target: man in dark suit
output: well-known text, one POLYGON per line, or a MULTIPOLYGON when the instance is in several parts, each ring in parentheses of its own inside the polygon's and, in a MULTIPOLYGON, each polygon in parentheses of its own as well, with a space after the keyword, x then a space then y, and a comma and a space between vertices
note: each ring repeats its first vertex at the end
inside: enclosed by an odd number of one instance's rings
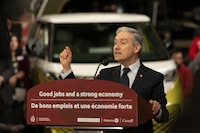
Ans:
MULTIPOLYGON (((139 58, 139 54, 141 50, 143 39, 139 32, 135 29, 127 27, 121 27, 117 29, 116 34, 114 41, 113 53, 115 61, 119 62, 121 64, 118 66, 101 70, 99 75, 97 77, 98 79, 107 80, 120 83, 126 84, 130 88, 131 88, 140 96, 148 100, 151 105, 152 103, 152 114, 154 115, 154 119, 158 122, 165 122, 169 119, 169 114, 166 108, 167 101, 165 97, 164 89, 163 84, 163 75, 151 69, 144 66, 139 58)), ((75 78, 75 77, 71 69, 70 64, 72 60, 72 53, 69 47, 66 47, 60 54, 60 61, 63 67, 62 72, 60 76, 62 79, 69 78, 75 78)), ((137 127, 132 127, 128 128, 118 132, 133 133, 153 133, 153 129, 152 120, 151 120, 137 127)), ((114 130, 109 132, 115 132, 114 130)))

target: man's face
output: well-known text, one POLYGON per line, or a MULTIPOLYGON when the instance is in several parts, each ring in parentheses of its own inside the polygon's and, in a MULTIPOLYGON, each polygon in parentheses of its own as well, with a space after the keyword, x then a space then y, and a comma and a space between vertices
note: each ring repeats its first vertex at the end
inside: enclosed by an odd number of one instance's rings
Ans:
POLYGON ((115 61, 116 61, 126 66, 128 66, 135 62, 138 57, 138 54, 141 48, 140 44, 133 44, 133 35, 132 37, 131 33, 127 32, 121 32, 117 34, 114 40, 113 54, 114 56, 115 61))
POLYGON ((178 68, 183 62, 183 56, 181 52, 177 52, 179 53, 174 53, 172 56, 172 58, 176 64, 178 68))

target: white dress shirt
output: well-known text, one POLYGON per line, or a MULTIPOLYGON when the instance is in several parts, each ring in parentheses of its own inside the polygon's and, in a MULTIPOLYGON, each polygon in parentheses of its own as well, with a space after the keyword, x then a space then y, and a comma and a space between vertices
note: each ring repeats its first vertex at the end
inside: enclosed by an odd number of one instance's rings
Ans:
MULTIPOLYGON (((129 87, 130 89, 136 77, 138 71, 141 64, 140 65, 140 60, 138 59, 135 63, 127 67, 130 69, 130 70, 127 75, 128 75, 129 81, 129 87)), ((125 68, 125 66, 121 65, 121 77, 123 73, 123 68, 125 68)))

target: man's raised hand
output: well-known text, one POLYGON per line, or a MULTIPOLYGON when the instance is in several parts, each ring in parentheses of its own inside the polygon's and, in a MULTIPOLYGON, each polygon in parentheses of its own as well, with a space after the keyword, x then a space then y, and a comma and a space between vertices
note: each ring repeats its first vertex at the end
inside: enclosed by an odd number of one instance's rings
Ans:
POLYGON ((72 51, 71 50, 67 45, 64 50, 60 53, 60 58, 59 56, 60 60, 60 64, 61 63, 63 67, 63 71, 66 72, 71 69, 72 54, 72 51))

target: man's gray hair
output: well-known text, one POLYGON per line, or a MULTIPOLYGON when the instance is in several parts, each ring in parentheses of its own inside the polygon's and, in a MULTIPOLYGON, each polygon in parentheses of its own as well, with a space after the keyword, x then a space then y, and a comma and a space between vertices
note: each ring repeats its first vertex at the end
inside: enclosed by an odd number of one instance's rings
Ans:
POLYGON ((128 32, 132 34, 133 36, 133 42, 134 44, 139 43, 141 45, 143 45, 143 38, 140 32, 137 30, 136 29, 123 26, 124 27, 120 27, 116 30, 116 34, 117 34, 121 32, 128 32))

